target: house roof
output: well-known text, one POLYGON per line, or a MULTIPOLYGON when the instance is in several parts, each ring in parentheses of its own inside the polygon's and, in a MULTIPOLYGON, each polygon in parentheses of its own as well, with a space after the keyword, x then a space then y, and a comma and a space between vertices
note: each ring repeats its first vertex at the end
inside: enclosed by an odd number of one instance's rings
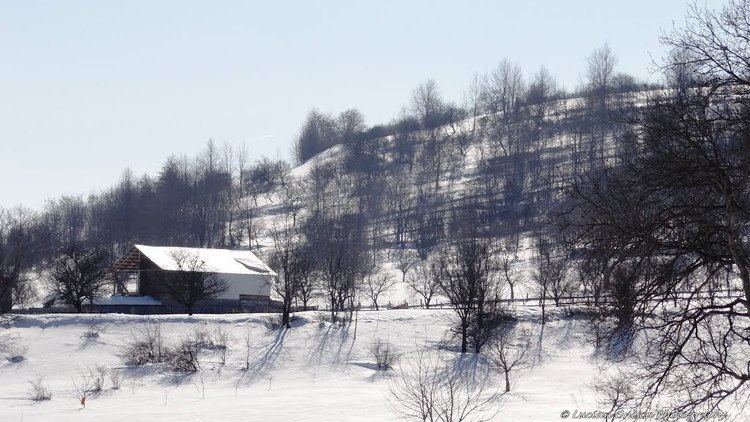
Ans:
POLYGON ((201 265, 196 271, 230 274, 246 274, 277 275, 274 271, 249 250, 241 250, 179 247, 139 245, 134 245, 130 252, 115 264, 115 269, 132 269, 132 263, 136 254, 144 256, 161 269, 167 271, 177 271, 181 269, 178 263, 179 257, 195 257, 201 265))

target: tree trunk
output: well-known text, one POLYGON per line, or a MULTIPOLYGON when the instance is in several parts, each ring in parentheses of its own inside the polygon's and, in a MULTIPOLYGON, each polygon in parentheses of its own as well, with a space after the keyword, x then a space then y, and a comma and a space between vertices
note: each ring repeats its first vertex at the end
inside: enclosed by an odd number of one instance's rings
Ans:
POLYGON ((504 372, 505 380, 505 392, 510 392, 510 389, 509 370, 505 370, 504 372))
POLYGON ((750 314, 750 271, 746 268, 743 267, 740 272, 740 275, 742 282, 746 302, 746 306, 748 310, 748 314, 750 314))
POLYGON ((466 323, 465 323, 463 324, 462 325, 462 331, 461 335, 462 339, 461 344, 461 353, 466 353, 468 344, 467 341, 467 333, 468 327, 466 323))
POLYGON ((282 312, 282 323, 281 325, 286 328, 291 328, 290 325, 290 310, 288 304, 285 303, 282 312))

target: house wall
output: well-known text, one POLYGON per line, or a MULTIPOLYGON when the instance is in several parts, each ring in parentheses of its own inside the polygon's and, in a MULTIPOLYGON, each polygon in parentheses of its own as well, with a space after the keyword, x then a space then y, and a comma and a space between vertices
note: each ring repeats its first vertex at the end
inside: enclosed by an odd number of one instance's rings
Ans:
POLYGON ((224 299, 239 300, 240 294, 245 295, 261 296, 270 297, 270 276, 265 275, 227 274, 219 274, 217 275, 227 282, 228 286, 228 290, 217 298, 224 299))
POLYGON ((139 270, 138 294, 156 297, 165 297, 165 293, 160 282, 160 281, 164 276, 162 271, 147 259, 141 258, 139 265, 139 270))

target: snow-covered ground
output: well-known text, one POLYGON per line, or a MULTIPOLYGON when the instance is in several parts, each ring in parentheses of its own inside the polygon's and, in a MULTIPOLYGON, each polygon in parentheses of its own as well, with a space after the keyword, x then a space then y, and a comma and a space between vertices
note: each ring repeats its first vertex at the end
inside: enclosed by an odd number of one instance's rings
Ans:
MULTIPOLYGON (((2 341, 0 372, 0 421, 80 421, 84 420, 129 421, 389 421, 398 419, 387 404, 389 380, 396 372, 376 372, 368 347, 372 339, 383 339, 394 343, 403 355, 399 365, 409 365, 417 350, 424 348, 434 357, 452 364, 462 361, 461 354, 438 348, 449 326, 450 310, 391 310, 360 312, 356 327, 356 339, 353 325, 343 327, 319 322, 317 312, 302 312, 291 330, 274 330, 268 326, 269 315, 134 316, 130 315, 18 315, 0 329, 2 341), (202 355, 200 372, 191 375, 176 374, 158 366, 128 367, 121 356, 122 346, 148 322, 159 322, 164 335, 172 344, 196 328, 204 327, 211 331, 220 326, 231 335, 226 365, 220 368, 216 354, 202 355), (84 410, 71 391, 81 372, 97 365, 122 369, 126 375, 120 390, 107 389, 97 397, 90 397, 84 410), (50 401, 35 402, 28 399, 29 382, 41 375, 53 393, 50 401), (93 322, 105 328, 98 338, 86 339, 82 336, 93 322), (25 360, 14 364, 5 359, 13 352, 23 354, 25 360), (251 340, 249 368, 246 372, 246 338, 251 340)), ((585 339, 585 325, 580 319, 558 317, 546 325, 543 338, 544 357, 541 363, 519 372, 512 392, 499 399, 497 420, 526 421, 558 421, 563 410, 596 410, 596 394, 591 385, 598 373, 591 345, 585 339)), ((519 311, 521 324, 538 331, 534 308, 519 311)), ((499 390, 504 386, 498 373, 493 383, 499 390)))

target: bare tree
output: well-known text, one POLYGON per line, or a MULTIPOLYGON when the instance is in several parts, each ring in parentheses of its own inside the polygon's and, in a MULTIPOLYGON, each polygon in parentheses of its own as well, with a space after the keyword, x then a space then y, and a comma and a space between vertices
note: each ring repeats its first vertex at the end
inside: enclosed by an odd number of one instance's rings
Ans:
POLYGON ((510 292, 510 297, 511 301, 515 299, 515 286, 521 279, 517 266, 517 254, 518 244, 511 241, 507 241, 503 243, 498 256, 498 265, 504 281, 509 286, 510 292))
POLYGON ((486 356, 491 365, 503 373, 505 381, 505 392, 511 391, 511 374, 528 363, 532 347, 531 334, 527 331, 516 332, 510 325, 499 329, 491 342, 487 345, 488 349, 486 356))
POLYGON ((305 225, 306 234, 318 265, 319 273, 322 279, 321 287, 328 300, 332 320, 337 321, 340 312, 349 309, 351 312, 354 308, 355 297, 360 288, 363 277, 369 264, 365 238, 363 216, 355 214, 348 214, 332 218, 319 213, 308 218, 305 225))
POLYGON ((491 113, 499 113, 506 117, 512 112, 515 111, 524 93, 525 87, 522 70, 520 66, 507 59, 503 59, 491 74, 487 82, 485 99, 487 110, 491 113))
POLYGON ((489 337, 495 314, 493 307, 497 304, 498 291, 497 281, 495 277, 496 267, 493 261, 489 243, 474 234, 461 240, 447 251, 442 259, 443 267, 440 284, 442 293, 448 298, 457 319, 457 326, 456 330, 461 339, 461 352, 466 353, 469 339, 473 340, 474 353, 479 353, 481 347, 489 337))
POLYGON ((165 292, 176 302, 185 307, 188 314, 192 316, 195 305, 202 301, 213 299, 228 289, 228 283, 222 278, 202 260, 198 254, 187 252, 182 249, 177 249, 169 254, 175 265, 175 270, 167 272, 163 282, 165 292))
POLYGON ((443 266, 439 259, 434 258, 420 262, 412 273, 410 273, 407 281, 410 288, 422 298, 425 308, 429 309, 431 301, 436 294, 440 291, 440 282, 443 276, 443 266))
POLYGON ((72 248, 57 258, 51 270, 51 289, 66 303, 74 307, 77 312, 82 312, 84 303, 93 300, 103 289, 107 282, 105 277, 108 269, 108 257, 105 251, 98 249, 92 249, 72 248))
POLYGON ((359 110, 355 109, 349 109, 340 113, 336 122, 339 135, 344 143, 349 142, 356 141, 356 137, 366 130, 365 118, 359 110))
POLYGON ((25 275, 32 263, 35 248, 34 233, 34 216, 30 211, 18 207, 15 211, 0 210, 0 314, 11 311, 14 300, 18 302, 29 290, 25 275))
POLYGON ((750 31, 750 7, 746 0, 731 0, 718 12, 701 6, 697 3, 691 3, 684 27, 676 27, 672 32, 662 36, 662 42, 675 49, 678 54, 668 57, 664 65, 665 69, 672 70, 682 69, 681 73, 686 77, 695 81, 703 81, 713 86, 720 86, 731 84, 742 86, 750 86, 750 74, 748 70, 748 39, 746 34, 750 31))
POLYGON ((390 275, 385 273, 375 274, 372 273, 365 277, 365 281, 364 286, 366 295, 368 296, 376 310, 379 310, 378 299, 382 293, 386 292, 393 287, 394 283, 390 275))
POLYGON ((282 327, 286 328, 290 328, 290 318, 293 301, 297 294, 298 285, 294 267, 295 255, 295 249, 301 241, 301 234, 294 229, 286 227, 282 229, 276 228, 270 231, 270 236, 273 241, 273 248, 271 253, 270 264, 277 269, 277 275, 271 283, 271 288, 281 300, 282 316, 282 327))
POLYGON ((537 120, 540 124, 544 118, 550 102, 556 94, 557 88, 557 84, 554 78, 546 67, 542 66, 534 75, 528 89, 526 98, 528 103, 534 105, 537 120))
POLYGON ((566 263, 560 256, 560 251, 555 250, 553 241, 544 235, 540 233, 537 237, 535 244, 537 254, 536 261, 536 267, 532 274, 532 280, 535 284, 539 295, 542 312, 542 325, 546 320, 546 300, 552 295, 555 302, 558 306, 562 291, 563 281, 565 277, 566 263))
POLYGON ((465 422, 472 421, 479 422, 492 420, 497 414, 499 397, 486 389, 487 376, 476 379, 468 374, 456 373, 450 368, 437 364, 423 352, 419 352, 416 358, 406 364, 402 364, 396 376, 390 379, 388 404, 394 412, 407 419, 412 420, 435 422, 465 422))
POLYGON ((420 119, 424 129, 435 129, 441 122, 441 115, 445 105, 441 95, 438 89, 437 83, 433 79, 429 79, 421 84, 412 92, 411 101, 411 111, 420 119))
POLYGON ((72 389, 71 394, 77 398, 82 408, 85 408, 87 399, 93 393, 94 381, 94 373, 90 369, 80 372, 78 379, 74 378, 72 380, 72 389))
POLYGON ((305 309, 312 294, 313 282, 311 276, 313 265, 311 254, 304 233, 299 226, 295 226, 297 220, 286 213, 286 218, 281 225, 275 224, 269 235, 273 243, 273 247, 271 251, 271 264, 278 269, 278 274, 271 284, 271 288, 282 301, 282 327, 290 328, 292 306, 295 299, 302 298, 305 309))
POLYGON ((393 226, 395 240, 400 249, 398 257, 400 263, 409 261, 409 256, 410 252, 407 248, 408 232, 411 220, 415 198, 413 192, 413 186, 407 175, 400 175, 394 178, 393 182, 388 184, 386 188, 387 200, 388 201, 387 208, 393 216, 389 219, 393 226))
POLYGON ((313 259, 313 253, 307 249, 297 250, 296 265, 299 272, 299 276, 296 297, 297 303, 301 302, 303 311, 308 310, 310 301, 320 295, 320 291, 319 286, 315 277, 317 273, 313 259))
POLYGON ((477 130, 479 117, 484 113, 485 93, 484 88, 487 84, 485 76, 475 73, 472 77, 464 94, 464 106, 472 120, 472 132, 477 130))
POLYGON ((401 272, 402 276, 402 282, 406 282, 407 274, 414 268, 418 265, 419 261, 418 256, 413 249, 401 249, 396 252, 396 268, 401 272))
POLYGON ((606 43, 601 47, 595 49, 588 58, 586 72, 588 87, 594 95, 603 102, 612 87, 612 81, 615 74, 615 68, 617 60, 609 45, 606 43))

